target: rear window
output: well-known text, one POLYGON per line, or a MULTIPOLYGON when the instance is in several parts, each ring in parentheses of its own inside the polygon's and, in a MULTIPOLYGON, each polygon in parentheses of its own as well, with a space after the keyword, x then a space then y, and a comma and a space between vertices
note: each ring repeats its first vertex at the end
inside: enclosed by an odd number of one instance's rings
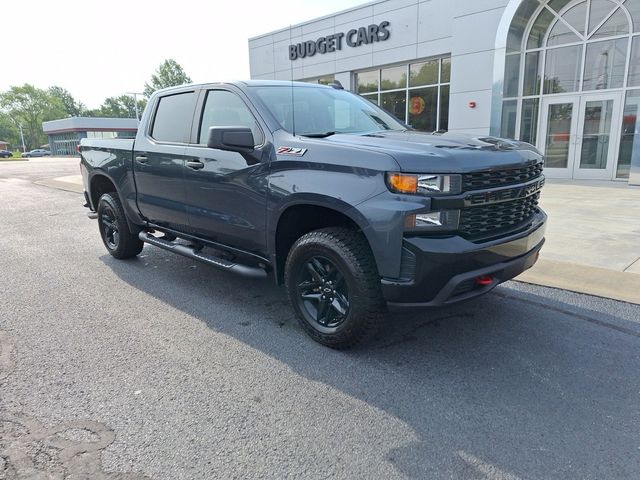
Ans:
POLYGON ((195 92, 187 92, 161 97, 157 107, 151 133, 152 138, 161 142, 182 143, 187 143, 189 140, 195 106, 196 97, 195 92))

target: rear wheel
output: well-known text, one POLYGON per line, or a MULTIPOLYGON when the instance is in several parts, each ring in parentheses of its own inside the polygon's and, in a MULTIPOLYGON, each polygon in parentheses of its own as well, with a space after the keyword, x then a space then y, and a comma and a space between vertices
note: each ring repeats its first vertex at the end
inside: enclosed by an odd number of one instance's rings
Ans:
POLYGON ((101 196, 97 206, 98 222, 101 236, 104 244, 110 254, 116 258, 121 259, 125 259, 134 257, 142 251, 144 244, 136 235, 130 232, 122 204, 115 193, 106 193, 101 196))
POLYGON ((354 345, 376 330, 384 304, 376 265, 367 243, 362 234, 354 230, 336 227, 323 229, 311 232, 298 239, 291 249, 285 267, 285 281, 288 294, 301 326, 316 341, 332 348, 347 348, 354 345))

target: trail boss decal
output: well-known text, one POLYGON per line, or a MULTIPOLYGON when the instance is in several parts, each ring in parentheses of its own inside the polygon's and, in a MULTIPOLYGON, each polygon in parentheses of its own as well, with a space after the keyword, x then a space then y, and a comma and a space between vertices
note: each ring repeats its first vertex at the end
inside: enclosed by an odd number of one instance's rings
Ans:
POLYGON ((298 156, 299 157, 303 156, 306 153, 307 149, 305 148, 282 147, 281 147, 278 147, 277 152, 277 154, 282 155, 298 156))

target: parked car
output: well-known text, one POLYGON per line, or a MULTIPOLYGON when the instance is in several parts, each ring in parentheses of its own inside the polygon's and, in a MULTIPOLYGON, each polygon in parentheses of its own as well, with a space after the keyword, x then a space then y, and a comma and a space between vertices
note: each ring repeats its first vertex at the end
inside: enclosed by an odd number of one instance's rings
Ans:
POLYGON ((23 158, 38 157, 50 156, 51 152, 47 150, 43 149, 35 149, 28 152, 23 153, 22 156, 23 158))
POLYGON ((9 158, 13 156, 13 154, 11 151, 5 150, 0 150, 0 158, 9 158))

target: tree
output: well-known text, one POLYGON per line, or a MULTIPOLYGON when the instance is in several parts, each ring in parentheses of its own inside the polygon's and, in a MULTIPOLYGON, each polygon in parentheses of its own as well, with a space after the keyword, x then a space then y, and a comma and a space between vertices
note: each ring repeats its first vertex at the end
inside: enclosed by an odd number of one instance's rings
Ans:
POLYGON ((145 97, 149 97, 157 90, 169 87, 176 86, 192 82, 191 78, 186 74, 181 66, 174 59, 168 59, 163 62, 152 76, 150 82, 145 84, 144 93, 145 97))
POLYGON ((7 91, 0 94, 0 107, 14 119, 22 125, 27 148, 34 148, 43 144, 47 141, 42 129, 42 122, 65 117, 65 110, 61 100, 50 95, 48 91, 37 88, 29 84, 25 84, 21 87, 13 86, 7 91))
POLYGON ((13 149, 21 144, 19 131, 14 122, 10 119, 8 115, 0 113, 0 140, 8 142, 13 149))
POLYGON ((58 99, 63 106, 67 116, 74 117, 85 115, 87 108, 83 103, 76 101, 72 94, 62 87, 57 86, 53 86, 48 89, 48 93, 53 97, 58 99))
MULTIPOLYGON (((88 112, 94 116, 121 118, 135 118, 136 114, 134 99, 131 95, 121 95, 116 97, 109 97, 105 99, 99 110, 88 112)), ((141 99, 137 101, 140 115, 146 106, 146 100, 141 99)))

